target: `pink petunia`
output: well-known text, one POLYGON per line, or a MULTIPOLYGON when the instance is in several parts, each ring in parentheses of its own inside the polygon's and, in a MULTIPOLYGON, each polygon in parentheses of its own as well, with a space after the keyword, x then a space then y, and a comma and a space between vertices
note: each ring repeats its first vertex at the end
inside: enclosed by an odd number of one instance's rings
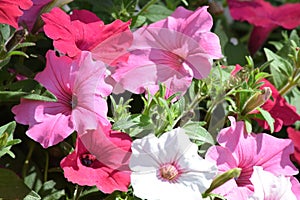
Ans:
POLYGON ((270 3, 263 0, 253 0, 249 1, 233 0, 227 0, 231 15, 235 20, 243 21, 247 21, 254 26, 254 30, 253 28, 248 45, 250 53, 253 55, 263 44, 268 37, 272 30, 278 27, 282 27, 286 29, 293 29, 300 25, 300 13, 299 11, 300 7, 300 3, 296 3, 292 4, 291 3, 287 3, 281 6, 275 7, 270 3))
POLYGON ((127 60, 127 48, 131 45, 132 39, 132 34, 129 29, 130 21, 126 22, 122 22, 121 20, 116 20, 110 24, 106 25, 92 12, 85 10, 74 10, 70 16, 60 9, 58 8, 53 8, 49 13, 41 15, 45 23, 44 30, 47 36, 54 40, 54 47, 64 54, 66 54, 71 57, 79 56, 81 51, 91 51, 93 59, 102 61, 108 64, 115 64, 118 60, 127 60))
POLYGON ((31 0, 0 0, 0 23, 8 24, 17 29, 18 27, 18 18, 23 15, 23 11, 26 10, 28 10, 32 5, 33 4, 31 0))
MULTIPOLYGON (((262 106, 263 109, 269 112, 274 119, 275 120, 274 125, 274 132, 278 132, 281 130, 282 126, 288 126, 293 125, 296 121, 300 120, 300 116, 297 112, 295 107, 289 104, 279 93, 275 87, 275 86, 265 79, 263 79, 264 84, 261 88, 269 87, 270 88, 272 92, 272 96, 273 100, 270 99, 264 104, 262 106)), ((265 129, 269 129, 269 127, 268 123, 264 120, 262 120, 256 119, 259 125, 265 129)))
POLYGON ((133 44, 130 49, 130 55, 127 62, 119 63, 116 70, 112 76, 123 88, 134 93, 143 93, 148 89, 153 93, 158 90, 159 83, 164 83, 171 94, 178 92, 185 92, 191 83, 193 77, 197 79, 201 79, 207 77, 210 72, 213 59, 217 59, 222 57, 221 49, 219 39, 214 33, 210 32, 213 22, 211 15, 207 11, 207 7, 202 7, 193 12, 182 7, 178 7, 173 14, 166 19, 159 21, 137 30, 133 33, 134 37, 133 44))
POLYGON ((18 23, 22 25, 25 24, 27 27, 29 31, 33 31, 32 30, 34 26, 36 21, 40 15, 40 12, 44 6, 48 4, 48 3, 52 1, 53 0, 32 0, 33 5, 32 6, 31 8, 23 12, 25 13, 19 18, 18 23))
POLYGON ((206 156, 206 159, 213 161, 217 164, 219 172, 221 173, 234 168, 241 168, 241 174, 237 179, 228 181, 223 185, 215 190, 214 192, 224 195, 229 199, 235 199, 230 195, 236 195, 237 190, 243 190, 249 195, 251 195, 253 191, 253 186, 250 180, 251 174, 252 176, 254 166, 261 166, 264 170, 272 173, 277 176, 277 175, 292 176, 298 173, 298 171, 291 161, 289 157, 293 152, 294 148, 291 140, 287 139, 280 139, 264 133, 255 134, 253 133, 249 134, 246 132, 244 122, 239 120, 237 123, 233 117, 229 117, 231 122, 231 126, 221 130, 217 137, 217 140, 220 146, 214 146, 208 149, 206 156))
POLYGON ((103 62, 97 61, 93 61, 89 52, 82 52, 81 56, 76 61, 66 56, 57 57, 54 51, 49 51, 46 56, 47 61, 46 68, 41 72, 36 75, 35 79, 43 85, 57 97, 57 102, 47 102, 24 99, 22 99, 20 104, 12 108, 12 112, 16 115, 15 120, 20 123, 25 125, 29 125, 29 129, 26 133, 30 137, 41 144, 45 148, 54 145, 60 142, 75 130, 82 132, 87 129, 96 129, 99 120, 105 124, 109 122, 106 118, 107 112, 107 106, 106 102, 103 98, 111 93, 112 87, 104 82, 106 68, 103 62))
POLYGON ((96 185, 98 189, 105 193, 111 193, 116 190, 127 191, 130 183, 129 159, 131 152, 131 138, 125 133, 113 131, 110 129, 110 125, 103 127, 100 125, 95 131, 89 131, 80 134, 77 140, 75 151, 63 159, 60 164, 64 172, 64 176, 71 182, 81 185, 94 186, 96 185))

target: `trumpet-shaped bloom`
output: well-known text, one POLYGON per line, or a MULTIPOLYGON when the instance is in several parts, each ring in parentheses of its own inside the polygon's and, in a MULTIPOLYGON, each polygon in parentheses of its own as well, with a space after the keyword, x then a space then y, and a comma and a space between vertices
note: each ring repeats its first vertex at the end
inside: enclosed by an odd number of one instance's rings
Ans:
POLYGON ((16 115, 15 120, 20 123, 25 125, 29 125, 29 129, 26 133, 30 137, 41 144, 45 148, 56 144, 71 134, 75 130, 81 132, 87 129, 96 129, 99 119, 103 123, 109 123, 106 118, 107 112, 107 105, 103 97, 108 96, 111 92, 112 88, 104 82, 106 67, 101 61, 93 62, 90 52, 83 52, 77 60, 73 60, 65 56, 57 57, 54 51, 49 51, 46 56, 47 61, 46 68, 41 72, 36 75, 35 79, 39 82, 48 90, 54 94, 57 98, 57 102, 47 102, 24 99, 21 99, 21 103, 13 107, 12 112, 16 115))
POLYGON ((272 30, 280 26, 286 29, 293 29, 300 25, 300 13, 299 11, 300 7, 300 3, 290 4, 292 3, 287 3, 281 6, 275 7, 270 3, 263 0, 253 0, 249 1, 233 0, 227 0, 231 15, 235 20, 246 21, 255 26, 251 34, 249 42, 249 50, 252 55, 258 50, 265 41, 272 30))
POLYGON ((81 51, 91 51, 93 59, 102 61, 108 64, 113 64, 119 60, 127 60, 127 48, 131 45, 132 39, 132 34, 129 29, 130 22, 123 22, 120 20, 116 20, 110 24, 106 25, 92 12, 85 10, 74 10, 70 16, 58 8, 54 8, 48 13, 42 15, 42 19, 45 21, 44 30, 47 36, 54 40, 54 47, 62 53, 66 54, 71 57, 79 56, 81 51))
POLYGON ((295 200, 297 199, 295 195, 292 191, 292 184, 290 180, 290 177, 286 177, 282 175, 276 176, 270 172, 264 171, 262 167, 256 166, 254 167, 253 168, 253 173, 250 179, 254 187, 254 194, 248 199, 253 200, 258 200, 265 199, 263 200, 283 199, 281 200, 288 199, 295 200))
POLYGON ((135 195, 141 198, 150 199, 159 199, 163 200, 172 199, 202 199, 201 195, 210 185, 217 172, 216 167, 213 163, 207 161, 200 157, 197 152, 198 149, 196 145, 189 140, 183 129, 178 128, 165 133, 159 138, 158 138, 153 135, 149 135, 141 139, 134 140, 132 144, 132 154, 130 160, 130 167, 132 171, 131 178, 131 182, 135 195))
POLYGON ((263 168, 259 166, 255 166, 254 168, 253 166, 253 173, 250 179, 254 187, 254 194, 248 199, 251 200, 282 200, 286 199, 291 200, 297 200, 295 195, 292 191, 292 184, 290 180, 290 177, 286 177, 282 175, 276 176, 274 174, 267 171, 263 170, 263 168))
POLYGON ((0 0, 0 23, 8 24, 17 29, 18 27, 18 18, 23 15, 23 11, 29 9, 32 5, 32 1, 30 0, 0 0))
POLYGON ((242 169, 240 176, 236 179, 227 182, 219 188, 216 189, 215 192, 224 195, 230 199, 235 199, 230 196, 233 191, 238 189, 238 187, 243 187, 247 190, 249 196, 253 191, 253 186, 250 180, 251 174, 252 176, 254 166, 261 166, 264 170, 272 173, 277 176, 278 175, 291 176, 297 174, 298 171, 289 158, 293 152, 294 148, 291 140, 287 139, 280 139, 264 133, 255 134, 253 133, 249 134, 245 131, 244 122, 239 120, 237 123, 233 117, 229 117, 231 123, 231 127, 228 127, 221 130, 217 137, 217 140, 220 146, 214 146, 208 149, 206 156, 207 159, 216 163, 220 172, 224 172, 230 169, 237 168, 237 167, 242 169))
POLYGON ((173 14, 166 19, 159 21, 137 30, 133 33, 134 37, 133 44, 130 49, 130 55, 127 62, 119 63, 118 67, 112 76, 123 88, 135 93, 142 93, 148 89, 153 93, 157 91, 159 83, 164 83, 171 94, 178 92, 185 92, 191 82, 193 77, 199 79, 207 77, 210 72, 213 59, 217 59, 222 57, 221 49, 219 39, 214 33, 210 32, 213 22, 211 15, 207 11, 207 7, 200 8, 193 12, 182 7, 178 7, 173 14))
MULTIPOLYGON (((262 106, 263 109, 269 112, 274 119, 275 120, 274 125, 274 132, 279 132, 282 128, 282 126, 288 126, 293 125, 296 121, 300 120, 300 116, 297 112, 295 107, 289 104, 279 93, 275 87, 275 86, 265 79, 263 80, 264 84, 261 88, 268 87, 271 89, 272 93, 273 100, 270 99, 265 103, 262 106)), ((264 120, 262 120, 256 119, 259 125, 265 129, 269 129, 269 127, 268 123, 264 120)))
POLYGON ((131 138, 125 133, 113 131, 110 129, 110 125, 102 127, 100 123, 99 126, 96 130, 90 130, 79 134, 76 144, 76 147, 74 152, 70 154, 61 161, 61 166, 64 172, 64 176, 71 182, 81 185, 93 186, 96 185, 98 189, 105 193, 111 193, 116 190, 127 191, 130 181, 130 171, 128 166, 131 150, 131 138))

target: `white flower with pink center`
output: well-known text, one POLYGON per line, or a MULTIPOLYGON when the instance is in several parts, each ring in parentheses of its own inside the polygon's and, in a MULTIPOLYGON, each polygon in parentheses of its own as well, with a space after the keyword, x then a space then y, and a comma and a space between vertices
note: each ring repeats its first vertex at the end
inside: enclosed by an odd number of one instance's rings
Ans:
POLYGON ((132 171, 131 178, 131 182, 134 192, 137 197, 144 198, 149 200, 154 199, 166 200, 173 199, 187 199, 191 200, 202 199, 201 193, 208 189, 213 179, 217 173, 217 169, 214 164, 204 159, 198 155, 198 149, 197 145, 191 142, 183 129, 178 128, 165 133, 160 137, 158 138, 153 135, 149 135, 141 139, 134 140, 132 144, 132 154, 130 160, 130 167, 132 171))

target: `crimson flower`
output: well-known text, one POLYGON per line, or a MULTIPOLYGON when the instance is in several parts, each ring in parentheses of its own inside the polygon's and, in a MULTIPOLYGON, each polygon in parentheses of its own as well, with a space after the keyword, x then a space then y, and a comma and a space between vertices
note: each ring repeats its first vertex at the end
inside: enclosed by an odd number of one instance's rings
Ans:
MULTIPOLYGON (((262 106, 263 109, 269 112, 274 119, 275 120, 274 125, 274 132, 278 132, 281 130, 282 126, 288 126, 293 125, 296 121, 300 120, 300 116, 297 112, 295 107, 289 104, 279 93, 275 87, 275 86, 265 79, 263 79, 264 85, 260 88, 268 87, 270 88, 272 92, 272 96, 273 100, 271 99, 267 100, 262 106)), ((259 125, 265 129, 269 130, 269 126, 267 122, 264 120, 256 119, 259 125)))
POLYGON ((18 27, 18 18, 23 15, 23 10, 25 10, 29 9, 32 5, 32 1, 30 0, 0 0, 0 23, 8 24, 17 29, 18 27))
POLYGON ((300 163, 300 131, 298 130, 296 130, 290 127, 287 128, 288 137, 293 141, 295 150, 293 155, 292 156, 293 160, 297 162, 299 165, 300 163))
POLYGON ((248 45, 249 50, 252 55, 259 49, 268 37, 272 30, 278 27, 282 27, 286 29, 293 29, 300 25, 300 13, 299 11, 300 7, 300 3, 288 3, 281 6, 275 7, 270 3, 263 0, 253 0, 249 1, 243 0, 227 0, 230 11, 231 16, 236 20, 243 21, 247 21, 255 27, 252 31, 248 45))
POLYGON ((45 21, 44 30, 47 36, 54 40, 54 47, 62 53, 66 54, 70 57, 75 57, 79 55, 81 51, 91 51, 93 59, 102 61, 108 64, 112 64, 118 60, 127 59, 126 52, 127 54, 127 49, 131 44, 132 38, 132 34, 129 29, 130 21, 126 22, 122 22, 121 20, 116 20, 110 24, 106 25, 93 13, 87 10, 74 10, 70 16, 58 8, 54 8, 48 13, 42 15, 42 19, 45 21))
POLYGON ((127 191, 130 181, 129 159, 131 152, 131 139, 126 133, 111 131, 110 126, 102 127, 99 123, 99 127, 95 130, 82 133, 78 136, 75 151, 70 154, 61 161, 61 166, 64 172, 64 176, 71 182, 81 185, 92 186, 97 186, 98 189, 105 193, 111 193, 116 190, 127 191))

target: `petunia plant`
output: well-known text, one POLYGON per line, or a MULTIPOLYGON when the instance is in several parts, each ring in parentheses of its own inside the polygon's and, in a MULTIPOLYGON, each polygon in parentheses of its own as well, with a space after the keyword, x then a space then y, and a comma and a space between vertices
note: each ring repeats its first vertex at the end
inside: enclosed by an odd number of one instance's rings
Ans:
POLYGON ((202 0, 109 0, 105 1, 83 0, 0 0, 0 199, 44 199, 73 200, 94 199, 117 200, 165 200, 169 199, 218 200, 233 200, 300 199, 299 171, 300 167, 300 70, 299 3, 292 0, 202 0))

